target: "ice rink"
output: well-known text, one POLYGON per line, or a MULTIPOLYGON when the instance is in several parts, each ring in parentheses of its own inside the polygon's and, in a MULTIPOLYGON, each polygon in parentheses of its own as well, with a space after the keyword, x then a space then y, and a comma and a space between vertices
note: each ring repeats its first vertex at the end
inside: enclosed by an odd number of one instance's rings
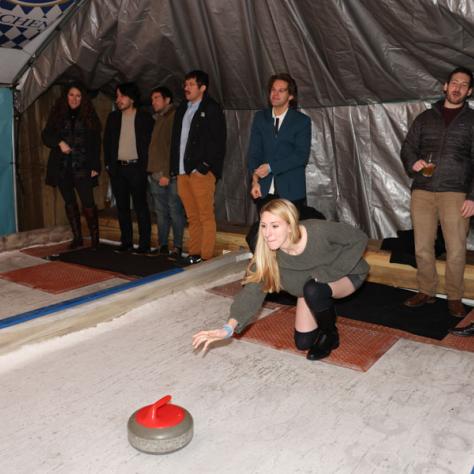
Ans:
POLYGON ((235 280, 242 273, 239 267, 197 285, 192 285, 194 269, 176 277, 176 289, 161 296, 157 288, 163 281, 149 285, 149 298, 143 298, 143 289, 130 290, 128 294, 88 306, 87 312, 117 309, 117 317, 90 327, 23 346, 0 356, 0 406, 2 425, 0 432, 1 472, 6 474, 29 473, 308 473, 368 474, 377 473, 470 474, 474 463, 474 354, 400 339, 366 374, 320 362, 308 362, 305 358, 244 341, 232 340, 214 348, 205 357, 192 351, 191 336, 200 329, 218 327, 226 320, 231 299, 209 294, 207 288, 235 280), (184 449, 165 455, 148 455, 137 451, 127 442, 127 420, 136 409, 153 402, 168 394, 173 395, 173 402, 188 409, 194 418, 194 438, 184 449), (134 302, 127 308, 124 297, 134 302))

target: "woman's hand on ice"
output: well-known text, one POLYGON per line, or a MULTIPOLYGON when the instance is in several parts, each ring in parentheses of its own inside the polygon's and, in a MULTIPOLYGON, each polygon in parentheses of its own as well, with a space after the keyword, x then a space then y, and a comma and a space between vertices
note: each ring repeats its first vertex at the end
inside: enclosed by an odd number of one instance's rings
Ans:
POLYGON ((208 349, 210 344, 227 338, 228 334, 225 329, 221 328, 221 329, 210 330, 206 331, 201 331, 193 335, 192 341, 193 349, 196 350, 200 350, 201 346, 203 355, 208 349))

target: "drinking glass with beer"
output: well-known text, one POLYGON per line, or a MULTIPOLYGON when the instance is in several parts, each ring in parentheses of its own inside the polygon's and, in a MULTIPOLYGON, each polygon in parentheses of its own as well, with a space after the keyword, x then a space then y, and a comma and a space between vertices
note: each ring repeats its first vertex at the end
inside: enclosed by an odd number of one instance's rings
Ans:
POLYGON ((436 165, 433 160, 434 156, 434 153, 430 152, 428 153, 427 153, 423 156, 423 160, 427 163, 426 164, 422 170, 422 175, 425 177, 432 177, 433 174, 435 169, 436 165))

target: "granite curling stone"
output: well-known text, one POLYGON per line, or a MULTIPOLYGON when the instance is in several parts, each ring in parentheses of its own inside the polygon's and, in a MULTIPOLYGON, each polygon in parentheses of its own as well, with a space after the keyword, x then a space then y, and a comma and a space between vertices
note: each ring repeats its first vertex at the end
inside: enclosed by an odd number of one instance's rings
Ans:
POLYGON ((167 395, 153 404, 143 407, 132 414, 128 421, 128 439, 131 445, 138 450, 146 453, 155 454, 163 454, 172 452, 182 448, 190 442, 193 436, 193 419, 190 413, 184 408, 169 403, 172 397, 167 395))

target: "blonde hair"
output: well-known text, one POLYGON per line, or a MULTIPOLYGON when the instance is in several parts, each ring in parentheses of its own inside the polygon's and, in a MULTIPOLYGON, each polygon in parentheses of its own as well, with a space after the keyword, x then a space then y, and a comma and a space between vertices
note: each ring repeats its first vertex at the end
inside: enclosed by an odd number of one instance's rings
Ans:
MULTIPOLYGON (((262 232, 262 228, 260 225, 258 233, 258 238, 254 254, 247 269, 247 273, 242 284, 253 282, 258 283, 263 282, 263 291, 271 293, 281 291, 280 273, 276 256, 276 250, 271 250, 265 241, 262 232)), ((290 229, 289 237, 292 244, 297 243, 302 237, 299 225, 299 214, 297 209, 290 201, 283 199, 276 199, 269 202, 263 206, 260 212, 260 219, 264 212, 268 212, 283 220, 289 225, 290 229)))

